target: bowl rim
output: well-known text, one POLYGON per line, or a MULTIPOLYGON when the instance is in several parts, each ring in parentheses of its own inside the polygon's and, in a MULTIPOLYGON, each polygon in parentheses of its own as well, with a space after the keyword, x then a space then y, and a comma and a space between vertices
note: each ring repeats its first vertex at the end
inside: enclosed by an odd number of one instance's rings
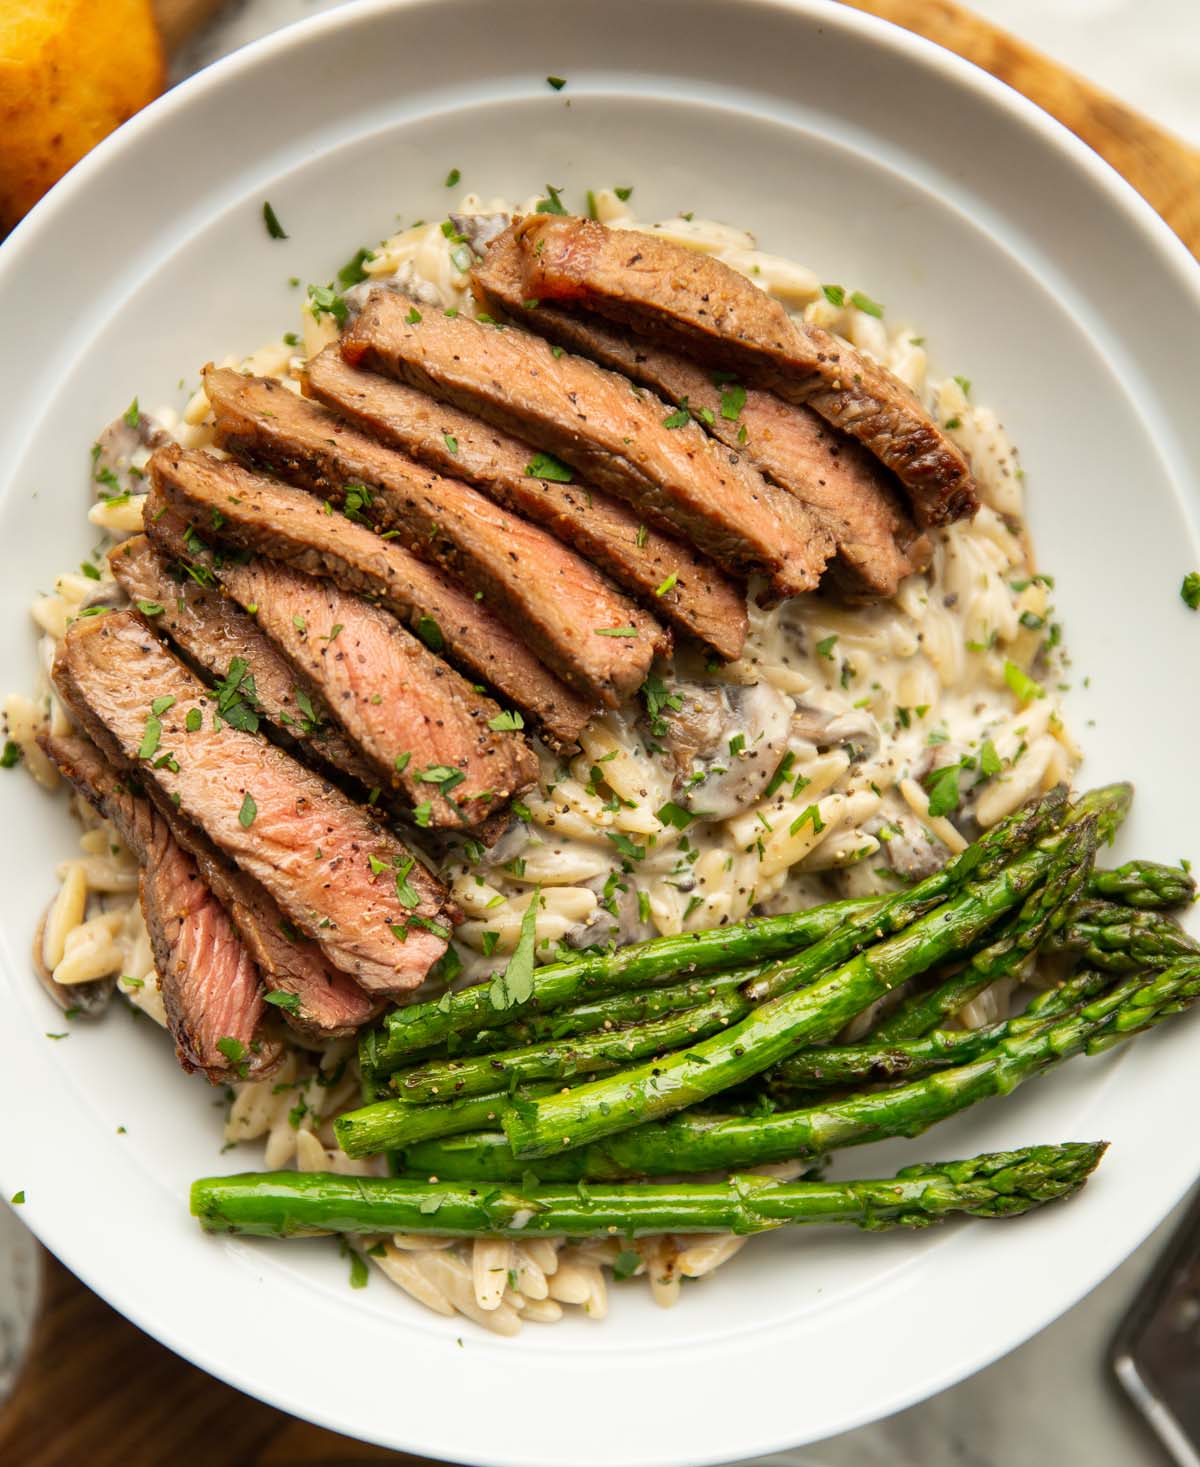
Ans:
MULTIPOLYGON (((914 65, 931 69, 981 95, 1085 174, 1133 225, 1200 307, 1200 264, 1136 189, 1092 149, 1034 103, 978 67, 934 43, 875 16, 824 0, 725 0, 754 12, 789 12, 819 20, 825 28, 836 29, 897 54, 914 65)), ((71 209, 76 194, 160 121, 183 112, 238 77, 351 23, 369 25, 376 17, 430 9, 444 0, 354 0, 349 4, 292 23, 245 46, 191 76, 145 108, 76 164, 0 245, 0 278, 19 272, 26 252, 36 249, 39 237, 71 209)), ((157 1339, 215 1376, 243 1390, 247 1387, 236 1366, 226 1367, 210 1343, 201 1349, 182 1337, 184 1332, 142 1310, 127 1315, 157 1339)), ((113 1298, 118 1279, 92 1280, 93 1267, 76 1268, 72 1258, 85 1252, 67 1226, 57 1218, 44 1227, 51 1249, 102 1297, 124 1313, 124 1306, 113 1298)), ((338 1431, 346 1431, 344 1420, 334 1411, 274 1391, 263 1397, 285 1410, 338 1431)), ((942 1374, 934 1388, 940 1390, 1020 1343, 1021 1336, 942 1374)), ((900 1408, 933 1393, 924 1386, 915 1393, 900 1393, 880 1407, 866 1407, 844 1430, 900 1408)), ((750 1448, 761 1453, 779 1450, 792 1444, 773 1437, 750 1448)), ((410 1444, 410 1450, 430 1451, 427 1441, 410 1444)), ((506 1467, 510 1458, 487 1457, 506 1467)), ((693 1462, 715 1460, 693 1455, 693 1462)))

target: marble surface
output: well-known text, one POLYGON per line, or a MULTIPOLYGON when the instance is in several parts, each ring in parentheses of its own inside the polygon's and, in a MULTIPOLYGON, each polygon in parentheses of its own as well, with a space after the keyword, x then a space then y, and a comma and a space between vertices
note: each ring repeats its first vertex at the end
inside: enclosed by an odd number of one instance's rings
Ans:
MULTIPOLYGON (((1040 1335, 998 1363, 931 1400, 882 1422, 816 1445, 757 1460, 751 1467, 1047 1467, 1163 1467, 1166 1458, 1112 1386, 1104 1367, 1104 1353, 1113 1331, 1170 1233, 1173 1217, 1095 1292, 1040 1335)), ((1200 8, 1195 0, 974 0, 975 9, 1199 145, 1200 141, 1200 8)), ((7 1394, 30 1331, 36 1300, 35 1248, 12 1210, 0 1205, 0 1400, 7 1394)), ((176 80, 277 27, 336 5, 342 0, 235 0, 217 23, 176 58, 176 80)))

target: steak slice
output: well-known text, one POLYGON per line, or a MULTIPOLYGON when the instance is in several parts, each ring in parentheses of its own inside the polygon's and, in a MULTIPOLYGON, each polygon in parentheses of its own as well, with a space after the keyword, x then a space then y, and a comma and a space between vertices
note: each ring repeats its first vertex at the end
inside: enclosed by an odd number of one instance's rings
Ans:
POLYGON ((150 522, 152 538, 168 555, 194 560, 217 576, 226 592, 243 607, 255 607, 254 620, 268 646, 276 647, 319 693, 365 765, 367 786, 399 792, 419 824, 455 828, 476 826, 538 777, 537 756, 519 735, 502 727, 516 719, 479 693, 411 636, 391 614, 336 586, 260 557, 229 561, 200 549, 176 511, 169 510, 150 522))
POLYGON ((511 229, 497 239, 472 277, 477 292, 493 312, 517 319, 559 345, 632 378, 670 402, 703 414, 709 433, 733 449, 742 451, 766 476, 796 496, 833 535, 838 551, 837 571, 845 589, 871 596, 892 597, 903 577, 926 566, 933 547, 913 523, 892 475, 856 441, 830 428, 810 407, 789 403, 761 388, 731 383, 667 347, 621 329, 595 315, 529 301, 523 281, 524 254, 511 229))
POLYGON ((280 1058, 279 1042, 259 1036, 265 1012, 258 971, 228 912, 207 884, 192 857, 179 844, 161 813, 111 766, 93 742, 77 735, 46 735, 42 746, 74 788, 111 822, 140 865, 139 893, 170 1031, 181 1066, 188 1072, 202 1070, 213 1084, 268 1075, 280 1058))
MULTIPOLYGON (((680 541, 641 521, 634 510, 605 492, 574 482, 570 469, 552 461, 539 466, 554 478, 537 476, 537 450, 473 416, 392 379, 347 365, 335 344, 308 362, 304 390, 367 432, 441 472, 455 474, 478 487, 508 509, 537 522, 606 571, 613 579, 658 611, 673 626, 729 660, 740 656, 748 628, 744 596, 715 566, 680 541)), ((225 415, 234 405, 223 400, 218 408, 218 433, 225 434, 225 415)))
POLYGON ((736 571, 765 570, 777 594, 790 595, 815 588, 833 546, 831 537, 794 500, 711 440, 689 417, 588 360, 556 350, 530 333, 428 308, 417 314, 399 294, 376 289, 342 339, 342 354, 349 363, 376 369, 476 413, 499 428, 530 439, 572 465, 593 482, 633 504, 639 513, 686 535, 703 552, 736 571))
POLYGON ((54 667, 55 684, 86 727, 97 729, 125 762, 136 762, 140 778, 160 791, 229 858, 266 888, 288 919, 316 941, 328 959, 372 993, 400 993, 417 986, 448 945, 444 889, 395 836, 375 823, 368 812, 263 737, 211 718, 215 700, 205 685, 165 648, 136 613, 117 611, 73 623, 59 648, 54 667))
POLYGON ((222 540, 291 565, 296 569, 335 580, 344 590, 366 594, 411 626, 427 646, 487 683, 539 724, 553 742, 570 747, 592 714, 594 705, 568 689, 497 616, 440 572, 365 526, 326 511, 311 495, 207 455, 171 447, 158 451, 150 461, 151 494, 146 513, 147 526, 166 503, 206 534, 218 523, 222 540))
POLYGON ((240 663, 253 681, 255 707, 288 741, 300 747, 308 757, 356 779, 370 790, 377 782, 376 772, 329 718, 318 690, 295 670, 251 616, 218 589, 184 575, 177 577, 166 559, 145 536, 133 536, 111 549, 108 558, 115 579, 157 632, 167 635, 192 663, 216 680, 236 678, 240 663))
POLYGON ((473 591, 482 591, 487 604, 571 687, 608 707, 615 707, 641 687, 656 652, 667 652, 670 641, 660 626, 593 567, 540 527, 514 515, 459 479, 440 476, 351 426, 317 403, 296 395, 278 381, 211 369, 204 374, 207 394, 216 411, 220 446, 317 494, 353 515, 390 531, 416 556, 439 566, 473 591), (632 629, 632 634, 615 637, 596 634, 598 628, 632 629))
POLYGON ((795 403, 808 404, 836 427, 857 439, 899 477, 910 495, 917 518, 924 525, 943 524, 972 515, 979 506, 967 459, 934 423, 909 390, 890 373, 823 329, 793 321, 779 303, 723 262, 658 236, 619 230, 578 218, 534 215, 514 226, 524 255, 526 296, 545 300, 577 301, 636 329, 660 334, 710 365, 745 373, 748 379, 795 403))

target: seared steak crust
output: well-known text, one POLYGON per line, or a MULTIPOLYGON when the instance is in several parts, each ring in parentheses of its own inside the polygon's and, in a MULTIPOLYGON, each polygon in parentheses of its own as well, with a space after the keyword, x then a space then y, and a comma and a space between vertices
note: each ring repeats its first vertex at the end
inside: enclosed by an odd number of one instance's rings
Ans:
MULTIPOLYGON (((597 565, 682 632, 697 639, 728 660, 740 655, 748 629, 744 598, 739 588, 691 547, 640 520, 635 510, 603 491, 574 481, 564 482, 562 466, 541 465, 557 479, 538 477, 538 453, 533 447, 452 406, 393 379, 347 365, 335 343, 308 362, 305 391, 370 434, 443 473, 454 474, 478 487, 506 508, 539 523, 597 565)), ((250 423, 231 437, 225 423, 235 421, 232 403, 224 399, 218 405, 218 435, 237 452, 250 423)))
POLYGON ((259 1035, 265 1012, 258 971, 227 910, 207 884, 191 855, 180 846, 160 812, 110 765, 95 744, 77 735, 46 735, 42 745, 71 784, 112 823, 141 866, 139 893, 169 1026, 181 1066, 188 1072, 202 1070, 213 1084, 244 1077, 261 1078, 274 1068, 281 1055, 279 1042, 259 1035), (218 1045, 227 1040, 228 1055, 218 1045))
POLYGON ((438 475, 345 422, 317 403, 295 395, 279 382, 210 368, 205 375, 206 390, 217 415, 218 443, 240 457, 270 469, 362 519, 392 532, 417 557, 440 566, 472 591, 482 591, 486 601, 566 683, 608 707, 616 707, 643 683, 655 653, 668 651, 670 641, 660 626, 593 567, 540 527, 513 514, 459 479, 438 475), (632 633, 621 637, 598 635, 596 629, 617 627, 632 633))
POLYGON ((624 324, 662 337, 710 365, 743 373, 747 379, 794 403, 806 404, 863 444, 901 479, 922 525, 938 525, 972 515, 979 505, 966 457, 936 426, 908 389, 891 374, 821 328, 793 322, 781 305, 721 261, 657 236, 616 229, 577 218, 534 215, 515 226, 525 258, 524 282, 529 298, 578 302, 624 324))
POLYGON ((493 312, 515 318, 561 346, 592 359, 648 387, 673 404, 687 403, 714 436, 731 448, 740 450, 769 478, 795 495, 833 534, 839 554, 835 570, 844 590, 866 596, 892 596, 905 576, 927 565, 932 546, 914 525, 893 476, 855 440, 830 428, 810 407, 790 403, 760 388, 737 385, 735 390, 694 361, 590 313, 530 302, 526 297, 523 276, 524 254, 512 228, 495 240, 473 278, 476 290, 493 312))
POLYGON ((447 947, 446 891, 395 835, 376 824, 370 813, 262 737, 215 717, 216 701, 207 687, 162 645, 136 613, 119 611, 73 623, 58 650, 53 677, 69 706, 127 762, 136 763, 140 778, 177 807, 181 816, 198 826, 222 853, 266 888, 288 919, 317 942, 328 959, 371 992, 400 993, 417 986, 447 947))
POLYGON ((134 603, 161 608, 146 617, 156 631, 167 636, 191 662, 217 680, 227 677, 237 658, 246 663, 254 680, 256 701, 263 715, 288 742, 297 744, 309 758, 351 776, 369 789, 377 782, 377 773, 328 717, 320 692, 290 665, 252 617, 216 587, 201 584, 185 575, 176 578, 168 561, 145 536, 133 536, 113 548, 107 557, 115 579, 134 603), (316 718, 306 716, 298 700, 307 700, 316 718))
POLYGON ((793 498, 767 482, 739 456, 714 443, 685 412, 674 412, 659 398, 632 387, 628 380, 569 353, 556 356, 549 344, 525 331, 478 322, 430 307, 414 314, 396 292, 374 291, 341 342, 346 362, 378 370, 481 416, 499 428, 532 440, 581 472, 587 478, 632 504, 638 513, 684 535, 702 551, 735 571, 764 570, 777 594, 788 595, 814 589, 833 548, 832 539, 793 498))
POLYGON ((205 454, 172 447, 156 453, 150 461, 151 491, 146 514, 147 529, 153 531, 154 517, 166 506, 175 508, 205 538, 219 522, 221 541, 287 564, 310 575, 329 577, 349 592, 367 595, 412 627, 426 644, 475 677, 481 678, 540 725, 552 741, 570 747, 594 711, 593 705, 568 689, 501 620, 442 573, 366 527, 326 511, 313 496, 205 454))

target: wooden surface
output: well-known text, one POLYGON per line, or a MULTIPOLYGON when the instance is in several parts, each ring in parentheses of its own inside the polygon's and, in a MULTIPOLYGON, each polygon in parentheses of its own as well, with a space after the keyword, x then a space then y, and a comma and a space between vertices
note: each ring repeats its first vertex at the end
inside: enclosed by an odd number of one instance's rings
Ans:
MULTIPOLYGON (((425 1461, 357 1443, 290 1418, 219 1383, 157 1345, 98 1300, 47 1257, 45 1303, 30 1359, 13 1397, 0 1416, 0 1462, 27 1467, 176 1467, 339 1467, 342 1463, 385 1462, 413 1467, 425 1461)), ((1200 255, 1200 153, 1082 80, 948 0, 844 0, 930 38, 984 68, 1033 99, 1094 148, 1133 183, 1196 254, 1200 255)))

